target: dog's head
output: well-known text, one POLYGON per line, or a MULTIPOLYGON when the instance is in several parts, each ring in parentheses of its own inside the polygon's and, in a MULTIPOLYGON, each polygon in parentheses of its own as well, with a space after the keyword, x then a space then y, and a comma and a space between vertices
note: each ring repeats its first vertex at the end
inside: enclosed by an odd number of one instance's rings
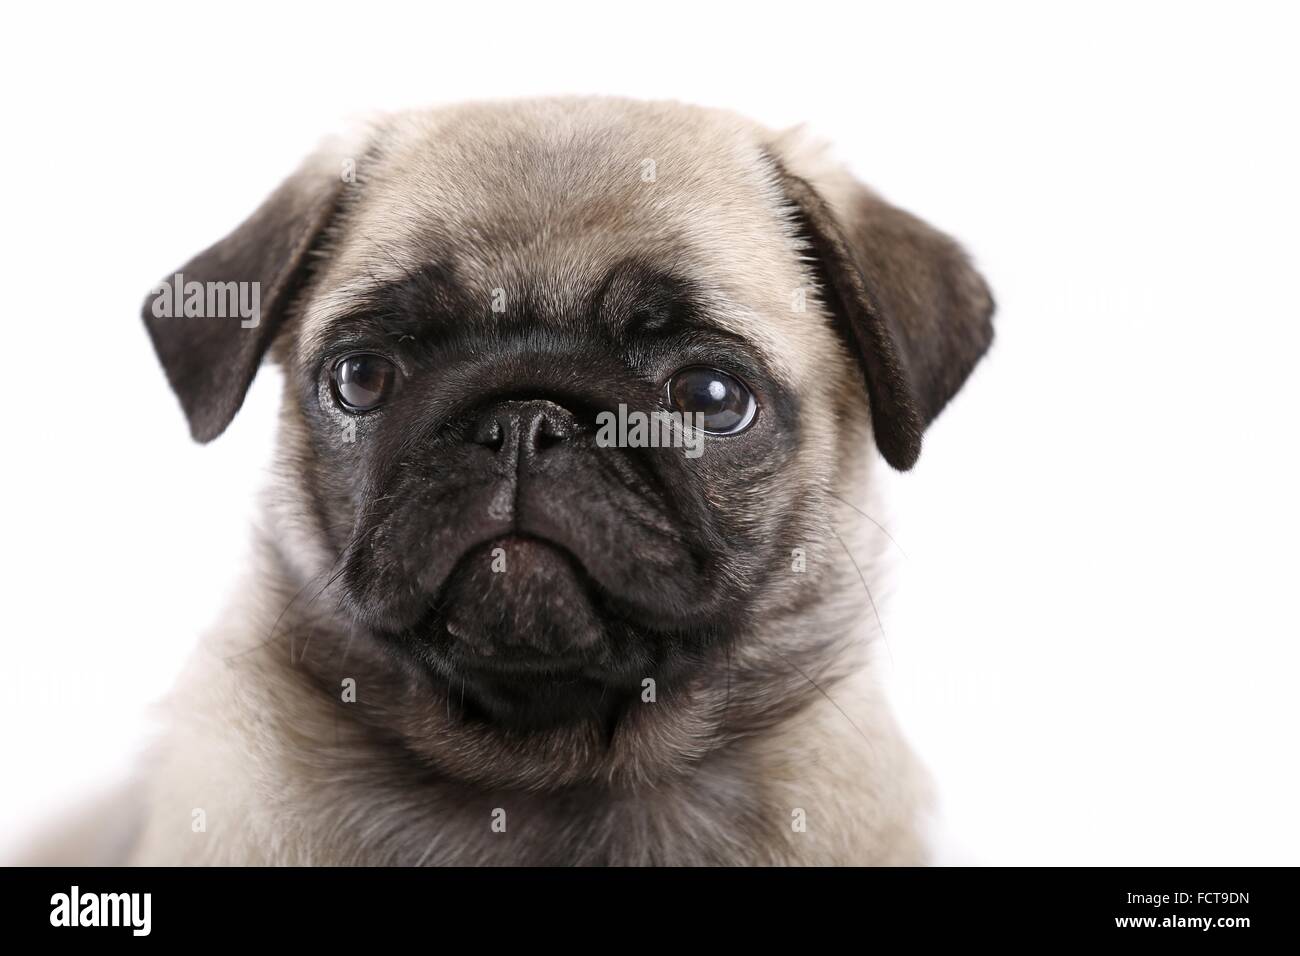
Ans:
POLYGON ((349 665, 321 658, 331 686, 369 660, 370 713, 443 769, 494 782, 554 783, 682 760, 722 727, 724 681, 732 716, 752 726, 786 707, 801 673, 819 672, 842 635, 827 615, 814 620, 824 633, 796 633, 842 579, 826 508, 864 475, 875 447, 900 470, 917 460, 923 430, 960 386, 990 341, 992 303, 985 286, 954 242, 886 203, 800 144, 725 113, 604 99, 466 106, 379 121, 353 153, 317 153, 241 226, 152 291, 143 316, 196 440, 213 440, 233 419, 264 355, 275 355, 287 375, 275 513, 278 552, 302 586, 327 590, 335 610, 324 627, 358 646, 349 665))

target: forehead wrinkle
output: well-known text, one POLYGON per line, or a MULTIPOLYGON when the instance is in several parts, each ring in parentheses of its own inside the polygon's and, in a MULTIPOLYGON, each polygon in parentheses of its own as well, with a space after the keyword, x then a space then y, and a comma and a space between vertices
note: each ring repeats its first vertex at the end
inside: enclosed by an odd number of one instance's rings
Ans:
POLYGON ((304 312, 304 317, 296 351, 299 362, 306 365, 315 355, 324 350, 332 333, 340 323, 363 308, 368 296, 382 283, 373 277, 318 291, 312 298, 304 312))
MULTIPOLYGON (((454 292, 463 307, 455 311, 458 320, 487 318, 509 326, 512 320, 572 327, 585 319, 599 318, 616 334, 624 330, 627 319, 614 323, 606 308, 633 309, 656 278, 680 283, 689 290, 688 304, 696 321, 742 339, 776 379, 790 386, 798 380, 778 337, 773 335, 774 311, 767 302, 749 303, 755 289, 736 285, 726 273, 718 274, 714 263, 684 240, 667 255, 647 254, 633 245, 616 256, 607 248, 608 264, 561 243, 546 252, 533 246, 531 256, 519 255, 520 249, 504 249, 487 261, 478 259, 478 268, 465 268, 465 256, 454 256, 454 292), (495 289, 504 290, 505 312, 492 314, 490 297, 495 289), (496 284, 479 292, 485 273, 492 273, 496 284), (476 275, 468 285, 461 280, 464 271, 476 275)), ((324 349, 346 321, 367 313, 375 317, 393 305, 386 301, 431 265, 408 264, 385 258, 374 261, 375 267, 333 289, 321 290, 310 304, 299 345, 299 359, 306 364, 324 349)))
POLYGON ((407 267, 392 259, 387 273, 368 272, 365 279, 352 281, 343 289, 325 293, 314 303, 310 311, 310 335, 303 336, 303 349, 306 356, 324 348, 325 342, 343 324, 355 320, 365 320, 383 332, 388 322, 405 331, 412 322, 432 318, 460 317, 475 311, 473 297, 461 284, 453 271, 440 261, 430 261, 407 267))

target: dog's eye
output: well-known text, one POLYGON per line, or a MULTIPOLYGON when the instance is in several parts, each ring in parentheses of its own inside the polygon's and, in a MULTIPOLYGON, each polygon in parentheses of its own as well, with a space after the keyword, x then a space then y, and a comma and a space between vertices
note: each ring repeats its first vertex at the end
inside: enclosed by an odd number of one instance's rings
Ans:
POLYGON ((749 426, 755 417, 757 404, 749 389, 736 378, 722 371, 705 367, 690 367, 677 371, 668 382, 668 400, 674 409, 682 413, 702 416, 702 426, 706 432, 721 435, 736 434, 749 426))
POLYGON ((380 405, 388 396, 396 380, 396 368, 391 362, 379 355, 371 353, 354 353, 339 360, 334 366, 332 376, 335 393, 340 403, 347 411, 356 413, 369 411, 380 405))

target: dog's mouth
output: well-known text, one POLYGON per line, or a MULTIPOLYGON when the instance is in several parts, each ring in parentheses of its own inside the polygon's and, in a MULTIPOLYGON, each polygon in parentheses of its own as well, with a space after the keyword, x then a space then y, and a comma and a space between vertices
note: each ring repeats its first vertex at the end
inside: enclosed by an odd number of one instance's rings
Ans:
POLYGON ((458 560, 423 618, 403 634, 404 643, 415 650, 432 675, 457 698, 468 715, 532 729, 592 716, 606 723, 655 665, 653 651, 635 637, 602 589, 574 553, 552 540, 512 533, 471 548, 458 560))
POLYGON ((644 681, 687 661, 700 642, 711 643, 735 623, 744 588, 722 589, 726 576, 714 572, 727 553, 705 525, 674 515, 671 508, 646 505, 655 499, 597 485, 600 495, 577 480, 522 483, 513 499, 498 493, 509 484, 456 486, 449 492, 436 482, 383 495, 400 503, 394 511, 367 517, 376 523, 360 530, 344 569, 342 588, 345 605, 354 618, 421 668, 451 700, 483 701, 485 715, 520 725, 553 722, 607 710, 611 703, 639 693, 644 681), (618 507, 608 502, 622 494, 618 507))
POLYGON ((466 665, 504 669, 601 658, 607 629, 597 612, 599 589, 576 556, 553 541, 512 533, 469 550, 454 567, 436 597, 431 623, 442 630, 448 640, 446 649, 453 659, 466 665))

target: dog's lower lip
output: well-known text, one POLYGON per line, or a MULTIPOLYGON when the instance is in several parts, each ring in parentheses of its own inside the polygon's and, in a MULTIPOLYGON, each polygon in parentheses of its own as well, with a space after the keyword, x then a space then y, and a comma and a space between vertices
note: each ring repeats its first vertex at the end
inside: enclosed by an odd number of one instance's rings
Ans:
POLYGON ((448 579, 455 573, 461 562, 477 552, 491 552, 495 549, 503 549, 508 553, 519 545, 541 545, 566 557, 587 583, 593 585, 597 583, 591 577, 583 560, 567 546, 549 537, 524 532, 516 529, 506 533, 480 539, 470 544, 464 551, 448 575, 448 579))
POLYGON ((554 655, 513 648, 482 647, 473 652, 461 651, 453 654, 449 660, 453 667, 486 675, 552 674, 558 676, 571 676, 590 673, 594 662, 589 658, 570 655, 554 655))

